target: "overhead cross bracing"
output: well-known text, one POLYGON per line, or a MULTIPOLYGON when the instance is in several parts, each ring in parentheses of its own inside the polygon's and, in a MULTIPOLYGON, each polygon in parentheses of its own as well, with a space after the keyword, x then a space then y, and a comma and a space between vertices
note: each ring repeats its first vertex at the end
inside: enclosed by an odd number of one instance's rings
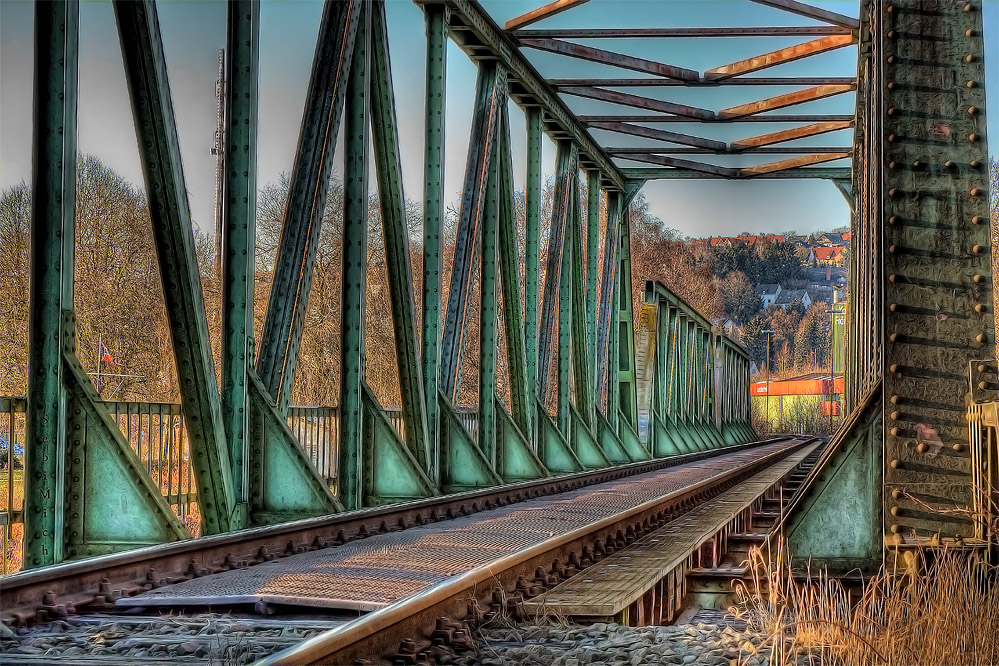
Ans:
POLYGON ((613 27, 594 28, 595 18, 607 22, 607 13, 602 3, 556 2, 511 19, 505 23, 524 57, 547 74, 556 68, 572 70, 572 76, 545 76, 604 150, 630 178, 717 178, 737 180, 780 177, 849 178, 849 167, 808 167, 851 158, 853 114, 815 113, 825 100, 856 91, 855 59, 859 20, 799 2, 759 1, 758 18, 775 24, 746 27, 702 27, 677 25, 678 3, 669 3, 669 10, 658 15, 652 6, 643 7, 641 27, 617 27, 617 23, 628 23, 636 6, 622 4, 612 20, 613 27), (710 65, 712 45, 744 37, 748 55, 710 65), (757 87, 774 92, 739 103, 710 104, 705 101, 725 90, 725 100, 757 87), (776 132, 759 133, 748 129, 743 137, 732 135, 745 122, 782 123, 776 132), (744 159, 750 152, 790 154, 798 157, 773 161, 744 159), (685 124, 684 132, 670 132, 654 126, 664 122, 685 124), (832 63, 821 55, 844 50, 850 54, 832 63), (663 167, 628 171, 630 161, 663 167), (676 157, 690 154, 720 156, 718 161, 676 157), (787 64, 808 61, 807 77, 787 64), (833 133, 825 144, 817 144, 809 138, 833 133), (729 125, 722 140, 716 138, 718 125, 729 125), (786 143, 775 150, 751 150, 775 143, 786 143), (810 114, 787 113, 805 105, 810 114), (669 63, 662 60, 665 52, 675 57, 669 63), (668 23, 650 27, 660 17, 668 23), (699 68, 690 66, 691 59, 701 63, 699 68), (802 25, 773 25, 788 21, 802 25), (586 100, 585 108, 572 100, 586 100))

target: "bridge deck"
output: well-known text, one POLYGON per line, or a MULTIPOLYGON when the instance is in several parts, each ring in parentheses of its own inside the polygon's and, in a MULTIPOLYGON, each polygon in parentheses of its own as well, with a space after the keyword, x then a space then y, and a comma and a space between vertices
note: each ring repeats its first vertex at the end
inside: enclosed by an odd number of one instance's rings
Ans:
POLYGON ((575 617, 611 617, 624 610, 677 568, 683 565, 693 553, 794 469, 819 445, 814 444, 801 449, 710 500, 699 505, 662 528, 637 541, 627 548, 611 555, 525 604, 525 610, 536 613, 553 612, 560 615, 575 617))
POLYGON ((600 523, 613 523, 656 504, 670 500, 695 485, 709 483, 736 470, 750 467, 763 457, 788 452, 802 441, 791 439, 613 481, 429 525, 376 536, 334 548, 304 553, 250 568, 224 572, 152 590, 116 602, 121 606, 171 606, 230 605, 265 603, 363 611, 372 611, 417 593, 448 578, 487 565, 513 553, 544 544, 580 528, 600 523))

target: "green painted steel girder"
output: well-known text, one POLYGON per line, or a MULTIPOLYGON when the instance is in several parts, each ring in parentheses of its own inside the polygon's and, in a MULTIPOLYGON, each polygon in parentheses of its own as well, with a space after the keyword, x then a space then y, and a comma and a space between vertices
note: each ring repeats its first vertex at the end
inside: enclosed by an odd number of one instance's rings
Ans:
MULTIPOLYGON (((571 232, 568 237, 571 245, 571 273, 567 275, 571 286, 571 302, 570 306, 573 379, 576 409, 581 420, 588 429, 595 431, 595 412, 593 384, 593 377, 589 360, 592 347, 590 341, 589 325, 590 315, 588 303, 588 269, 589 257, 584 262, 583 251, 582 226, 578 173, 573 185, 574 195, 571 202, 572 214, 571 232)), ((595 274, 592 283, 595 291, 595 274)), ((596 234, 588 234, 592 239, 596 234)))
POLYGON ((586 311, 587 333, 590 346, 589 357, 594 359, 596 351, 597 282, 597 256, 599 244, 599 227, 600 171, 592 170, 587 173, 587 199, 586 270, 587 287, 586 292, 586 311))
POLYGON ((439 382, 441 391, 454 403, 457 399, 462 366, 462 358, 478 249, 481 240, 483 211, 488 177, 491 172, 491 156, 494 150, 501 108, 507 105, 505 74, 493 63, 480 63, 476 87, 476 101, 469 142, 464 186, 460 208, 456 243, 453 257, 451 282, 441 349, 439 382))
POLYGON ((439 480, 440 456, 438 431, 439 409, 437 400, 440 359, 440 318, 442 279, 441 238, 444 210, 444 166, 446 87, 447 37, 449 11, 445 6, 433 5, 425 7, 426 36, 426 69, 423 237, 422 329, 423 335, 423 381, 427 415, 427 438, 433 450, 430 477, 439 480))
POLYGON ((422 366, 415 326, 415 313, 409 237, 399 149, 398 127, 393 88, 384 2, 378 1, 369 5, 371 16, 370 46, 371 50, 371 76, 369 84, 371 95, 371 126, 382 220, 388 278, 403 415, 406 427, 406 444, 424 472, 428 471, 431 453, 427 436, 426 404, 421 375, 422 366))
POLYGON ((524 287, 525 295, 524 322, 529 396, 536 396, 538 383, 538 286, 540 219, 542 111, 536 107, 530 107, 525 110, 527 129, 527 169, 525 227, 525 256, 524 287))
POLYGON ((541 319, 538 337, 538 369, 537 378, 538 396, 543 404, 547 404, 551 375, 555 327, 558 320, 561 277, 565 247, 565 235, 567 224, 567 218, 570 213, 569 204, 572 194, 572 181, 576 173, 576 152, 569 142, 560 142, 557 147, 556 160, 556 177, 549 234, 541 319))
POLYGON ((363 420, 364 341, 367 269, 369 116, 368 72, 370 67, 367 35, 370 31, 369 12, 366 8, 358 26, 347 88, 344 131, 344 158, 345 184, 343 230, 341 324, 340 443, 338 455, 337 488, 339 501, 350 511, 363 506, 362 478, 363 420))
POLYGON ((500 159, 496 159, 495 149, 489 164, 484 205, 481 220, 481 243, 480 248, 481 262, 479 275, 480 295, 479 338, 478 443, 490 464, 494 466, 497 458, 496 439, 496 429, 497 341, 497 276, 498 272, 497 255, 497 241, 500 211, 500 159))
POLYGON ((25 459, 24 544, 23 565, 25 569, 54 564, 63 559, 61 481, 66 443, 65 428, 66 402, 62 348, 66 334, 61 323, 63 310, 73 308, 76 180, 76 139, 79 20, 78 2, 35 3, 34 30, 34 115, 32 145, 32 192, 30 230, 30 263, 28 329, 28 362, 25 459))
POLYGON ((356 2, 326 2, 323 10, 291 179, 283 227, 256 368, 262 381, 283 414, 286 410, 294 387, 294 378, 306 313, 333 163, 333 159, 362 3, 356 2))
POLYGON ((218 386, 214 369, 185 183, 167 73, 156 8, 152 0, 132 1, 118 0, 114 5, 147 194, 154 237, 192 458, 197 484, 203 534, 215 534, 231 530, 234 507, 232 472, 222 419, 218 386))
MULTIPOLYGON (((253 361, 253 303, 255 263, 256 168, 260 0, 235 0, 227 5, 226 124, 224 151, 225 174, 221 273, 222 277, 221 406, 232 471, 234 503, 245 505, 247 498, 247 471, 246 467, 248 414, 247 366, 253 361)), ((235 524, 243 524, 246 518, 240 517, 235 524)))
MULTIPOLYGON (((514 198, 514 187, 509 113, 506 106, 502 110, 500 141, 498 155, 500 182, 499 255, 503 300, 503 316, 507 355, 508 379, 513 420, 520 432, 533 439, 534 393, 529 376, 525 337, 526 326, 522 323, 527 317, 521 314, 522 301, 520 287, 519 258, 517 246, 517 219, 514 198)), ((532 306, 536 317, 536 303, 532 306)), ((497 438, 503 434, 498 431, 497 438)), ((537 248, 535 235, 535 253, 537 248)))
POLYGON ((616 414, 609 408, 608 375, 608 368, 613 367, 610 347, 613 317, 613 295, 615 282, 614 277, 618 242, 619 222, 621 207, 621 195, 617 192, 608 192, 608 211, 606 228, 600 291, 600 304, 597 322, 595 364, 596 390, 596 402, 598 407, 603 409, 609 423, 613 427, 616 423, 616 414))

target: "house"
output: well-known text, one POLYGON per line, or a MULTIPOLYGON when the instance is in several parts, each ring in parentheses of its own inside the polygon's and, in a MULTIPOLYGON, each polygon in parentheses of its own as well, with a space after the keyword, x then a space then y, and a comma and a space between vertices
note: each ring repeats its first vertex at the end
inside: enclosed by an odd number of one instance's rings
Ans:
POLYGON ((724 334, 731 338, 733 338, 735 334, 737 325, 731 318, 716 318, 713 322, 713 327, 715 331, 724 334))
POLYGON ((841 247, 816 247, 812 249, 813 258, 815 265, 842 266, 846 257, 847 248, 841 247))
POLYGON ((761 301, 763 310, 764 309, 768 308, 776 302, 781 292, 781 288, 779 284, 761 284, 756 287, 756 295, 761 301))
POLYGON ((781 290, 775 304, 786 310, 794 301, 799 300, 806 309, 811 305, 812 300, 807 290, 781 290))
POLYGON ((851 234, 850 232, 840 233, 835 233, 830 232, 821 234, 816 238, 816 242, 821 245, 831 247, 840 247, 848 245, 850 241, 851 234))

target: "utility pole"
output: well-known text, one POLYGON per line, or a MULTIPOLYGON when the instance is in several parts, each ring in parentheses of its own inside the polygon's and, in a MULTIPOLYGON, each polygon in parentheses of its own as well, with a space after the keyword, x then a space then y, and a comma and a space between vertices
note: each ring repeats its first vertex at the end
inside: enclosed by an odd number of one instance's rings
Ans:
POLYGON ((762 331, 767 334, 767 349, 766 362, 767 372, 765 405, 768 434, 773 434, 772 423, 769 411, 769 387, 771 370, 770 367, 770 335, 776 332, 774 330, 769 329, 762 331))

